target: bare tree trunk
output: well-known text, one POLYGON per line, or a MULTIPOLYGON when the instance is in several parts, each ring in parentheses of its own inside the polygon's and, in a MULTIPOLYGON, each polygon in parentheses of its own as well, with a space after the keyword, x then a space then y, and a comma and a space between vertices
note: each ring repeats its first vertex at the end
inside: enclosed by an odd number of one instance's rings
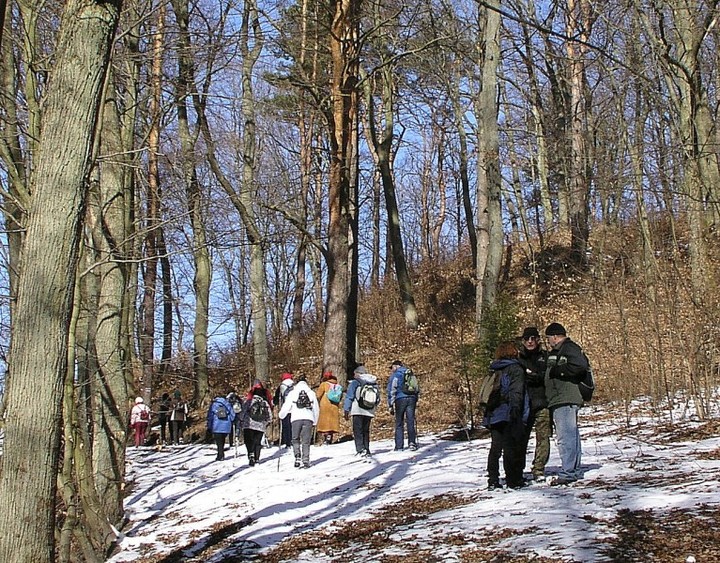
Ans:
POLYGON ((481 62, 481 91, 476 99, 476 109, 478 124, 478 189, 477 196, 478 214, 478 267, 477 274, 478 284, 476 300, 476 327, 478 340, 484 339, 482 318, 485 312, 496 300, 498 278, 502 260, 503 238, 501 218, 500 177, 499 160, 497 72, 500 51, 499 46, 500 17, 498 12, 499 2, 493 1, 488 4, 488 8, 480 8, 480 21, 484 23, 483 30, 483 43, 479 46, 481 62))
MULTIPOLYGON (((394 178, 392 167, 394 131, 394 118, 395 106, 394 102, 393 65, 387 64, 380 69, 381 98, 382 116, 377 116, 373 95, 366 81, 365 98, 368 114, 369 137, 371 141, 382 183, 388 220, 388 237, 405 319, 406 328, 417 330, 419 323, 418 314, 414 298, 411 278, 404 250, 394 178)), ((376 13, 376 22, 381 21, 376 13)))
POLYGON ((113 35, 118 21, 120 2, 106 2, 99 4, 70 0, 65 7, 60 26, 54 69, 49 79, 44 107, 40 150, 32 177, 32 197, 23 252, 24 265, 19 281, 10 356, 13 370, 7 381, 7 420, 0 478, 0 528, 0 561, 52 562, 55 558, 55 509, 64 380, 67 369, 69 331, 79 245, 102 86, 106 75, 113 35))
POLYGON ((151 122, 148 134, 148 189, 146 205, 146 230, 143 271, 144 290, 142 304, 142 324, 140 338, 140 356, 142 363, 142 371, 140 385, 140 392, 148 402, 152 392, 155 367, 155 341, 156 325, 155 321, 158 280, 157 273, 159 258, 160 201, 159 150, 161 115, 163 39, 164 32, 165 2, 158 3, 156 27, 153 34, 152 49, 151 92, 149 114, 151 122))
POLYGON ((195 92, 192 48, 189 32, 189 15, 187 3, 180 0, 174 0, 173 5, 176 20, 180 29, 179 38, 178 75, 176 95, 176 103, 178 114, 178 127, 183 159, 183 170, 193 237, 192 249, 194 262, 193 288, 195 293, 195 312, 193 332, 193 368, 195 401, 200 405, 204 405, 210 398, 207 361, 208 357, 208 335, 210 290, 212 274, 211 260, 208 248, 204 212, 204 200, 196 169, 194 140, 196 136, 191 130, 188 117, 188 107, 190 92, 195 92))
POLYGON ((131 329, 126 325, 127 317, 123 312, 129 279, 129 261, 132 251, 130 240, 132 226, 129 222, 128 208, 132 203, 130 165, 125 155, 130 154, 132 135, 124 134, 115 95, 107 95, 104 99, 100 149, 102 155, 114 155, 102 162, 97 180, 91 187, 88 217, 99 287, 94 341, 95 367, 90 380, 95 400, 92 457, 97 476, 95 484, 106 513, 111 522, 118 523, 123 515, 122 503, 127 421, 127 403, 132 385, 127 335, 131 329))
POLYGON ((239 211, 247 232, 250 248, 250 288, 252 307, 253 331, 253 343, 255 376, 262 381, 269 382, 269 355, 268 348, 264 253, 262 237, 258 229, 254 211, 256 162, 256 134, 255 99, 252 83, 252 72, 264 46, 264 37, 259 21, 256 0, 245 0, 240 38, 240 49, 243 61, 242 72, 242 114, 244 122, 242 133, 243 168, 240 195, 241 207, 239 211))
POLYGON ((349 264, 348 229, 349 200, 351 187, 352 145, 353 133, 358 113, 356 92, 358 76, 359 22, 362 0, 332 0, 329 5, 332 15, 332 22, 330 30, 330 49, 332 58, 331 81, 331 110, 328 116, 331 153, 328 202, 329 216, 327 266, 327 308, 323 354, 323 371, 330 370, 339 375, 339 380, 344 380, 347 370, 347 310, 349 294, 349 264))
POLYGON ((586 84, 585 60, 587 49, 584 45, 588 42, 592 27, 591 8, 588 0, 567 0, 567 37, 579 37, 584 43, 567 40, 566 47, 568 62, 570 101, 570 144, 571 148, 569 186, 571 249, 580 263, 585 263, 589 232, 589 211, 588 200, 590 188, 590 170, 588 142, 588 114, 590 110, 589 94, 586 84))

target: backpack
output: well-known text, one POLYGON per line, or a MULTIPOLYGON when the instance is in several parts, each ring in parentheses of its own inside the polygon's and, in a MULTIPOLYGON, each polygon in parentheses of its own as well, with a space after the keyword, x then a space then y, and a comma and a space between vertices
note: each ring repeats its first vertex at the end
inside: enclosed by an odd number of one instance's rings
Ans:
POLYGON ((268 422, 271 418, 269 405, 266 399, 256 395, 252 400, 249 411, 249 415, 252 420, 258 422, 268 422))
POLYGON ((150 413, 148 409, 141 409, 139 417, 141 421, 148 421, 150 418, 150 413))
POLYGON ((328 400, 333 404, 339 404, 341 400, 343 392, 343 387, 339 384, 332 384, 326 393, 328 400))
POLYGON ((185 421, 186 413, 185 409, 186 407, 184 402, 178 402, 174 407, 173 413, 174 415, 174 420, 179 421, 185 421))
POLYGON ((216 416, 219 420, 227 420, 229 416, 229 414, 227 408, 222 403, 218 403, 218 406, 215 412, 216 416))
POLYGON ((419 384, 417 378, 411 368, 407 368, 403 374, 403 378, 401 384, 401 389, 404 394, 409 395, 415 395, 419 393, 419 384))
POLYGON ((365 384, 360 385, 356 391, 356 397, 359 407, 366 410, 371 410, 376 407, 380 400, 380 395, 379 390, 376 384, 365 383, 365 384))
POLYGON ((503 370, 492 370, 488 375, 484 377, 479 389, 478 396, 478 405, 487 409, 494 409, 502 403, 501 378, 502 379, 503 370))
POLYGON ((303 409, 312 409, 312 403, 306 391, 303 389, 299 391, 298 397, 296 401, 296 407, 303 409))
POLYGON ((578 387, 582 398, 585 403, 590 402, 592 399, 593 393, 595 389, 595 383, 592 369, 588 360, 588 369, 578 382, 578 387))

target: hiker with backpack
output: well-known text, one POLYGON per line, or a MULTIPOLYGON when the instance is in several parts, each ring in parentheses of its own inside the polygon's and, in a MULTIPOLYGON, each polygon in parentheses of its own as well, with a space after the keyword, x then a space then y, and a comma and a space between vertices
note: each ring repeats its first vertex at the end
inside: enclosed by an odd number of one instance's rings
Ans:
POLYGON ((290 418, 292 429, 292 445, 295 458, 294 466, 297 468, 302 467, 306 468, 310 467, 310 448, 313 432, 313 428, 317 422, 319 415, 319 405, 315 394, 307 384, 306 376, 302 375, 297 376, 297 381, 287 395, 278 415, 281 419, 286 417, 290 418))
MULTIPOLYGON (((281 383, 276 389, 274 397, 274 403, 281 410, 287 396, 294 385, 293 374, 288 372, 284 372, 281 377, 281 383)), ((292 446, 292 429, 291 420, 289 416, 280 417, 278 414, 281 428, 280 437, 280 444, 288 448, 292 446)))
POLYGON ((183 433, 189 410, 187 404, 183 399, 180 390, 176 389, 173 394, 174 400, 172 404, 172 409, 170 415, 170 444, 183 444, 183 433))
POLYGON ((131 411, 130 424, 134 431, 134 443, 136 448, 145 444, 146 432, 150 422, 151 412, 149 408, 144 402, 143 397, 137 397, 131 411))
POLYGON ((526 442, 524 450, 527 454, 527 447, 533 427, 535 431, 535 445, 534 456, 531 468, 533 479, 537 482, 545 482, 545 467, 549 459, 551 430, 550 416, 545 389, 545 375, 547 363, 547 353, 543 348, 540 339, 540 333, 536 327, 526 327, 521 337, 521 345, 519 349, 519 361, 525 370, 526 384, 530 402, 530 416, 526 426, 527 432, 526 442))
POLYGON ((272 419, 272 411, 273 405, 271 393, 260 380, 256 380, 246 396, 242 406, 241 416, 244 442, 250 466, 254 466, 260 459, 263 438, 268 425, 272 419))
POLYGON ((353 380, 349 383, 344 403, 344 417, 347 421, 352 414, 352 427, 357 457, 370 457, 370 426, 375 414, 376 407, 380 400, 380 393, 377 383, 377 376, 368 373, 364 365, 360 364, 353 371, 353 380))
POLYGON ((323 437, 323 442, 326 446, 332 444, 333 435, 340 432, 339 415, 339 405, 341 401, 343 392, 342 386, 340 386, 337 379, 332 372, 328 371, 323 374, 322 381, 316 390, 316 397, 319 403, 319 416, 316 429, 323 437))
POLYGON ((486 403, 483 425, 489 429, 491 434, 491 444, 487 460, 488 491, 500 487, 499 460, 502 455, 507 488, 518 489, 524 486, 523 474, 525 458, 524 450, 525 446, 526 426, 530 410, 530 404, 525 382, 525 371, 518 359, 518 351, 514 342, 506 341, 499 344, 495 351, 494 359, 489 368, 496 375, 497 387, 486 403))
POLYGON ((240 436, 242 429, 242 420, 240 414, 241 414, 243 401, 233 390, 226 397, 235 414, 229 436, 229 446, 232 448, 235 444, 235 442, 240 440, 240 436))
POLYGON ((566 485, 582 478, 581 465, 581 442, 578 424, 578 413, 585 401, 579 387, 580 380, 590 371, 590 365, 587 357, 580 346, 569 338, 564 327, 556 321, 547 326, 545 332, 550 348, 548 354, 545 378, 545 389, 561 462, 561 470, 550 485, 566 485))
POLYGON ((207 415, 207 430, 211 434, 217 449, 217 453, 215 461, 222 461, 225 459, 224 454, 224 449, 225 439, 230 433, 235 416, 235 413, 230 402, 224 397, 218 396, 214 398, 209 407, 207 415))
POLYGON ((158 416, 160 428, 160 442, 163 446, 167 443, 167 430, 169 425, 171 404, 170 396, 167 392, 163 393, 159 402, 158 411, 158 416))
POLYGON ((387 386, 387 401, 390 412, 395 418, 395 431, 394 436, 395 444, 394 451, 402 451, 404 447, 404 430, 407 426, 408 446, 410 450, 417 450, 416 413, 416 407, 420 392, 418 381, 411 369, 403 364, 402 360, 394 360, 390 366, 390 375, 387 386))

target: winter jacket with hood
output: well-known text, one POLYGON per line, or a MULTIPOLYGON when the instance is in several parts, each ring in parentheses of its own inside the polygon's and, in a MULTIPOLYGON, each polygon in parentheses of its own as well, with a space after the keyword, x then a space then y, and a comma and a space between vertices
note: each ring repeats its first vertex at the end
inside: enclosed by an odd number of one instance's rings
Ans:
POLYGON ((545 378, 545 389, 549 408, 553 408, 566 405, 575 405, 582 406, 584 402, 578 387, 578 382, 588 369, 589 365, 587 358, 579 345, 574 342, 567 336, 557 350, 552 350, 548 352, 547 368, 545 378))
POLYGON ((317 422, 319 414, 319 406, 315 394, 304 380, 299 380, 291 389, 287 395, 284 403, 278 415, 281 419, 290 414, 291 422, 299 420, 311 420, 314 426, 317 422), (297 407, 297 401, 301 391, 305 391, 311 402, 312 408, 310 409, 297 407))
POLYGON ((408 369, 406 366, 399 366, 393 373, 388 381, 387 390, 387 403, 389 407, 392 407, 396 399, 401 399, 411 397, 419 397, 420 392, 410 395, 403 392, 403 382, 405 374, 408 369))
POLYGON ((519 353, 519 361, 525 370, 525 378, 527 390, 530 400, 531 412, 536 413, 543 408, 547 408, 548 404, 545 389, 545 376, 547 365, 547 352, 539 347, 534 350, 529 350, 523 347, 519 353))
POLYGON ((367 373, 360 373, 356 371, 354 375, 354 379, 349 383, 343 407, 345 412, 349 412, 353 416, 357 415, 374 417, 376 408, 368 409, 361 408, 356 399, 356 394, 361 386, 366 384, 377 385, 377 376, 367 373))
POLYGON ((524 369, 517 359, 500 359, 492 362, 490 368, 494 371, 502 371, 501 382, 502 403, 494 409, 487 408, 483 420, 483 426, 489 427, 502 422, 509 422, 513 424, 526 423, 529 417, 530 409, 530 402, 526 390, 524 369))
POLYGON ((229 401, 224 397, 215 397, 209 407, 207 415, 207 429, 214 434, 230 434, 232 423, 236 415, 229 401), (227 418, 223 419, 218 417, 218 410, 222 407, 224 407, 227 413, 227 418))

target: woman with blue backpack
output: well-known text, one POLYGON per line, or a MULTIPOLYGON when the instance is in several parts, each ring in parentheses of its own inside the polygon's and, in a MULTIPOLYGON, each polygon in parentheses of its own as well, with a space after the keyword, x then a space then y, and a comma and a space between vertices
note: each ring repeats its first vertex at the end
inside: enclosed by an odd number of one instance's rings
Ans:
POLYGON ((323 436, 323 443, 326 445, 331 445, 334 434, 340 433, 339 414, 339 405, 341 401, 344 389, 340 386, 336 377, 330 370, 322 375, 322 381, 316 390, 316 395, 319 405, 319 416, 316 428, 317 433, 323 436))
POLYGON ((529 398, 526 390, 525 371, 518 359, 518 351, 514 342, 507 341, 499 344, 495 352, 493 361, 490 366, 490 370, 499 374, 499 387, 491 395, 487 402, 483 424, 491 432, 491 444, 487 461, 488 489, 492 490, 500 487, 499 468, 499 460, 502 455, 507 488, 518 489, 525 485, 523 478, 525 458, 525 444, 526 426, 530 410, 529 398))

